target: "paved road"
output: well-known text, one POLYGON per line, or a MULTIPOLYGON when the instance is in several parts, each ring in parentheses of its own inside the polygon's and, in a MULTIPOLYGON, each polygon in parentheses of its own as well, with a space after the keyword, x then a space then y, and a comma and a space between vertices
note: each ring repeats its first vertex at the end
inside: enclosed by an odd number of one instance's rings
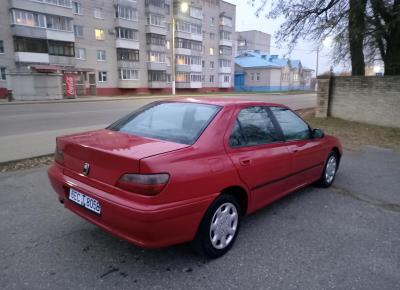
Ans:
MULTIPOLYGON (((0 162, 2 162, 49 154, 54 151, 54 141, 56 136, 67 134, 80 131, 85 131, 93 129, 102 128, 132 111, 158 98, 154 99, 145 99, 91 102, 60 103, 42 104, 34 104, 0 105, 0 162)), ((316 102, 316 98, 315 94, 303 94, 301 95, 255 95, 241 96, 242 98, 282 103, 287 105, 295 109, 315 107, 316 102)))
POLYGON ((400 154, 384 150, 370 148, 360 152, 346 152, 334 187, 330 189, 308 187, 289 196, 245 219, 237 241, 231 252, 218 260, 208 261, 193 255, 188 244, 159 250, 143 250, 116 238, 70 213, 59 204, 48 183, 44 168, 0 175, 0 289, 223 289, 400 289, 400 196, 399 192, 400 154))

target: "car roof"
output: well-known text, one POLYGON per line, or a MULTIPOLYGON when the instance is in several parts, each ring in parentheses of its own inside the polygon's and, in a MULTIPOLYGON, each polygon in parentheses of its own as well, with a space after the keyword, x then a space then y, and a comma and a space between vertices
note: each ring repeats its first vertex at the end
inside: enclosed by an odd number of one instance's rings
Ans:
POLYGON ((244 105, 253 105, 274 106, 278 107, 289 108, 288 107, 282 104, 266 102, 262 101, 244 99, 236 98, 211 97, 210 97, 186 97, 182 98, 177 98, 169 99, 169 101, 178 102, 185 102, 196 103, 216 105, 225 107, 229 106, 244 105))

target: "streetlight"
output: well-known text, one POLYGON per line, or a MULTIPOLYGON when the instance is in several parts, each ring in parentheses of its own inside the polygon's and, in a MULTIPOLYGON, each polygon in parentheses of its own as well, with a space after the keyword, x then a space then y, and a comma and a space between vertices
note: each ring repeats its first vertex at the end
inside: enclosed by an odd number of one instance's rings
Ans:
POLYGON ((317 82, 319 66, 319 53, 322 45, 322 49, 324 47, 330 47, 333 41, 333 39, 331 36, 327 36, 318 44, 317 51, 316 68, 316 80, 315 91, 319 90, 318 89, 318 82, 317 82))
MULTIPOLYGON (((174 11, 172 11, 172 95, 176 95, 176 56, 175 43, 176 23, 174 11)), ((189 4, 186 2, 181 2, 179 6, 179 10, 183 13, 187 13, 189 9, 189 4)))

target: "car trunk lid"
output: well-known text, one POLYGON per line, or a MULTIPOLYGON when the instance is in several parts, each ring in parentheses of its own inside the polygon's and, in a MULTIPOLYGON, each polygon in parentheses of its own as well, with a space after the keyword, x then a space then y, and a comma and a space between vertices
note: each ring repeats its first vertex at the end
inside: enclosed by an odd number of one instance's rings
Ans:
POLYGON ((181 149, 190 146, 182 144, 136 136, 110 130, 102 129, 88 132, 65 136, 57 138, 57 146, 62 150, 64 157, 64 167, 81 175, 87 175, 88 177, 111 185, 115 185, 121 176, 126 173, 140 173, 140 159, 161 154, 181 149), (84 173, 84 164, 86 163, 90 166, 87 174, 84 173))

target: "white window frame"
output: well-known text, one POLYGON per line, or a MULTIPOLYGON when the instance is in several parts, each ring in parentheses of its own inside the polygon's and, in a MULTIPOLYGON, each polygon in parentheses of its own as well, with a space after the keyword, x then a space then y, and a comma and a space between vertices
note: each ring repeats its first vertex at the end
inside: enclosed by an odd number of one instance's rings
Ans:
POLYGON ((135 69, 125 68, 120 68, 119 71, 119 79, 122 80, 138 80, 140 79, 139 74, 139 70, 135 69))
POLYGON ((86 60, 86 49, 84 48, 76 48, 76 59, 81 60, 86 60), (83 51, 83 57, 82 54, 79 52, 83 51))
POLYGON ((98 80, 96 80, 100 83, 104 83, 108 81, 108 76, 107 71, 98 71, 97 76, 98 76, 98 80))
POLYGON ((0 81, 6 81, 6 67, 0 67, 0 81))
POLYGON ((96 50, 96 60, 99 61, 103 62, 106 61, 106 50, 96 50))
POLYGON ((78 15, 82 15, 82 4, 80 2, 74 1, 72 2, 73 14, 78 15))
POLYGON ((103 9, 99 7, 95 7, 94 10, 94 18, 100 19, 104 19, 104 13, 103 9))

